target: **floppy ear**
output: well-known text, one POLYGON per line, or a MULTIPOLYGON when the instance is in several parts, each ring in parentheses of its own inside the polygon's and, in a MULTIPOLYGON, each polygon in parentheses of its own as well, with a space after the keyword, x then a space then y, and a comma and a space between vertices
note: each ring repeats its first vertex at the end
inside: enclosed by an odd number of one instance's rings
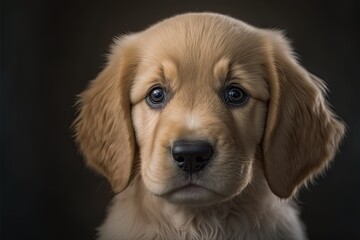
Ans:
POLYGON ((135 36, 131 35, 122 38, 116 41, 109 56, 107 65, 103 71, 91 83, 85 91, 80 94, 79 103, 79 113, 74 125, 76 140, 85 158, 88 165, 103 174, 110 182, 114 191, 119 192, 125 189, 128 184, 132 168, 135 151, 134 142, 134 136, 130 112, 130 102, 129 97, 130 81, 135 63, 134 59, 135 51, 133 44, 135 36))
POLYGON ((270 98, 263 144, 265 176, 272 191, 281 198, 288 198, 293 194, 297 187, 310 178, 323 170, 334 156, 339 143, 345 133, 345 126, 332 112, 327 104, 324 96, 326 89, 323 81, 309 73, 297 63, 286 40, 278 32, 268 32, 269 63, 268 69, 269 73, 268 82, 270 90, 270 98))

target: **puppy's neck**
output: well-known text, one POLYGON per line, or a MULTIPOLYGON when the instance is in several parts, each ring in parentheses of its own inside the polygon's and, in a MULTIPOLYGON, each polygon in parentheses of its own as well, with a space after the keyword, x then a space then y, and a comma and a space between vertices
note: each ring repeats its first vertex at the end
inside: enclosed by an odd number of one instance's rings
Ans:
POLYGON ((173 204, 160 197, 154 195, 147 190, 141 179, 136 178, 126 190, 115 197, 106 220, 99 230, 104 239, 114 239, 112 238, 106 238, 106 234, 112 234, 120 239, 143 239, 142 236, 152 236, 152 239, 248 239, 248 235, 261 237, 265 233, 270 236, 277 232, 281 231, 285 239, 303 239, 302 228, 302 224, 298 218, 298 213, 294 204, 290 201, 280 201, 270 190, 264 177, 257 176, 258 182, 252 182, 240 193, 229 200, 209 206, 199 207, 192 207, 173 204), (241 230, 239 236, 239 227, 241 230))

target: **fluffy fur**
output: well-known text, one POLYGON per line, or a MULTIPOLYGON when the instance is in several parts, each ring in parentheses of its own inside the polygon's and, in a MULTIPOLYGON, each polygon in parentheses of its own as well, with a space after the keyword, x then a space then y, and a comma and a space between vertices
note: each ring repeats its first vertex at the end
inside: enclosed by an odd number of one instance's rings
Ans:
POLYGON ((307 239, 295 205, 291 200, 300 186, 326 168, 333 156, 344 133, 344 126, 331 111, 326 103, 324 83, 298 64, 287 41, 280 32, 256 28, 237 20, 219 14, 201 13, 179 15, 161 22, 142 32, 121 37, 115 41, 106 67, 80 96, 80 111, 75 123, 76 139, 88 165, 107 177, 116 194, 105 221, 99 229, 99 238, 105 240, 138 239, 307 239), (207 140, 212 146, 215 155, 204 169, 190 176, 177 166, 171 156, 171 150, 175 140, 207 140), (248 92, 249 98, 243 105, 235 107, 227 106, 222 97, 225 88, 234 84, 248 92), (155 109, 150 107, 146 100, 153 86, 161 86, 166 92, 166 100, 161 108, 155 109))

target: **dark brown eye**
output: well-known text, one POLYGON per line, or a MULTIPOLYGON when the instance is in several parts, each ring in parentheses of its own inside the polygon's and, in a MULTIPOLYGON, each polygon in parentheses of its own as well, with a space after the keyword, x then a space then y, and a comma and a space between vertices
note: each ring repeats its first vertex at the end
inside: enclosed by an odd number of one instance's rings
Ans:
POLYGON ((164 89, 158 86, 156 87, 152 87, 154 88, 150 89, 149 93, 146 98, 146 101, 148 105, 152 108, 157 108, 155 109, 161 108, 163 107, 166 100, 166 93, 164 89))
POLYGON ((246 102, 248 98, 248 94, 242 89, 236 86, 230 86, 225 90, 224 97, 225 103, 229 105, 230 106, 236 107, 237 106, 241 106, 246 102))

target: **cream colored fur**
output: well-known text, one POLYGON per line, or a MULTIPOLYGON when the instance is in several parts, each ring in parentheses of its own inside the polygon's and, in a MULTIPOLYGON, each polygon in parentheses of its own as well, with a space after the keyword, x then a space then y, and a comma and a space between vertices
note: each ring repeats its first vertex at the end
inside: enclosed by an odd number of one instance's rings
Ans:
POLYGON ((292 200, 298 188, 324 170, 334 155, 345 130, 343 125, 332 112, 326 103, 324 83, 298 64, 287 41, 280 32, 256 28, 237 20, 218 14, 204 13, 179 15, 163 21, 142 32, 121 37, 115 41, 106 67, 80 96, 80 111, 75 123, 76 139, 88 165, 96 169, 108 179, 116 193, 105 222, 99 229, 99 240, 140 239, 306 239, 305 230, 298 216, 296 205, 292 200), (214 157, 203 170, 189 177, 174 162, 170 153, 174 142, 181 139, 208 141, 214 150, 214 157), (224 89, 234 84, 248 92, 249 98, 242 106, 229 107, 222 98, 224 89), (155 110, 145 101, 153 86, 159 86, 166 92, 167 100, 161 108, 155 110))

